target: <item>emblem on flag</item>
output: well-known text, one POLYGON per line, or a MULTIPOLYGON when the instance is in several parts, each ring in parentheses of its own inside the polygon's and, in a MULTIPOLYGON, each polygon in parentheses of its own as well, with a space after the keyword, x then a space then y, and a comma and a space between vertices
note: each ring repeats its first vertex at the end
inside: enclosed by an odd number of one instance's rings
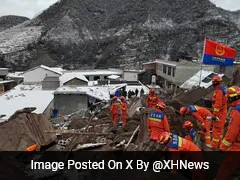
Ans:
POLYGON ((236 55, 236 50, 223 44, 213 41, 206 39, 205 38, 205 42, 203 56, 203 64, 207 64, 225 66, 232 66, 234 61, 235 61, 236 55))

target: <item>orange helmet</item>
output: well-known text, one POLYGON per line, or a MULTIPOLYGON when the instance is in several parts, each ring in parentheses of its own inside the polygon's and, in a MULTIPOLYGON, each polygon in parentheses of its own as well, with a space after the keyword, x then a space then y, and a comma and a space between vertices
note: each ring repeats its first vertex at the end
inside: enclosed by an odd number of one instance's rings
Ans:
POLYGON ((182 127, 185 128, 189 129, 194 127, 193 126, 193 125, 191 121, 187 120, 188 121, 185 121, 182 127))
POLYGON ((153 88, 151 88, 150 91, 151 94, 154 94, 155 93, 155 89, 153 88))
POLYGON ((236 106, 236 101, 240 99, 240 88, 236 86, 231 86, 233 87, 228 88, 227 93, 228 98, 228 102, 229 102, 231 106, 236 106))
POLYGON ((212 84, 217 84, 215 85, 220 84, 222 83, 222 77, 221 77, 217 75, 213 77, 212 80, 212 84))
POLYGON ((120 99, 121 101, 125 101, 125 97, 123 96, 121 96, 120 99))
POLYGON ((167 142, 171 137, 171 134, 167 132, 163 132, 159 135, 158 142, 158 143, 163 144, 167 142))
POLYGON ((158 102, 156 106, 157 109, 165 109, 166 107, 165 103, 161 102, 158 102))
POLYGON ((189 114, 190 111, 189 108, 184 106, 185 107, 181 107, 180 110, 180 115, 183 116, 189 114))

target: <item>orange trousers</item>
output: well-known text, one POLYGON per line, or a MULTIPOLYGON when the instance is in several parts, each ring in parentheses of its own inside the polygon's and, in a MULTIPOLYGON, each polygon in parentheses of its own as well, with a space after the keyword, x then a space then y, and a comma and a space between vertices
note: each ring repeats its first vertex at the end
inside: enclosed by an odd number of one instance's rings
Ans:
POLYGON ((201 132, 200 136, 201 140, 205 142, 206 145, 209 146, 211 145, 211 141, 210 130, 211 122, 206 120, 205 121, 205 126, 207 131, 205 132, 207 133, 202 134, 201 132))
POLYGON ((112 116, 112 120, 113 126, 115 126, 117 121, 118 115, 118 113, 113 113, 112 116))
POLYGON ((127 112, 122 111, 124 112, 122 112, 122 118, 121 116, 122 120, 123 125, 126 125, 127 112))
POLYGON ((227 109, 225 110, 221 110, 219 113, 218 117, 220 121, 214 121, 213 123, 212 136, 212 140, 211 144, 212 148, 214 148, 218 149, 221 141, 223 137, 224 129, 225 122, 227 117, 227 109))

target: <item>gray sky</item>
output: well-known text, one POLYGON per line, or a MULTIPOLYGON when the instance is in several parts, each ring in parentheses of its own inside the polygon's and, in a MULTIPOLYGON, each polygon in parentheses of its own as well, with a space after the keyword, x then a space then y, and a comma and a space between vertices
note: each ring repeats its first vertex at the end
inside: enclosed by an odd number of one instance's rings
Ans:
MULTIPOLYGON (((31 18, 32 18, 37 14, 38 14, 51 5, 56 2, 58 1, 56 0, 0 0, 1 1, 0 6, 0 16, 7 15, 16 15, 25 16, 31 18)), ((240 0, 210 0, 213 2, 219 7, 220 7, 227 10, 232 10, 232 11, 240 9, 240 0)))

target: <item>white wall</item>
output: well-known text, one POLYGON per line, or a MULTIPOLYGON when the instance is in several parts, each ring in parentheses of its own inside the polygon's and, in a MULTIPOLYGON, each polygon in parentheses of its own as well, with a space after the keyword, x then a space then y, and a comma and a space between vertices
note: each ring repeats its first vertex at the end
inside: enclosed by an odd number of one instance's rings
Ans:
POLYGON ((46 76, 59 77, 60 75, 44 69, 40 67, 38 68, 37 68, 31 71, 26 72, 23 76, 24 76, 24 84, 28 84, 41 83, 44 79, 46 76))
POLYGON ((138 81, 138 73, 136 72, 124 72, 123 75, 123 79, 129 81, 138 81))

